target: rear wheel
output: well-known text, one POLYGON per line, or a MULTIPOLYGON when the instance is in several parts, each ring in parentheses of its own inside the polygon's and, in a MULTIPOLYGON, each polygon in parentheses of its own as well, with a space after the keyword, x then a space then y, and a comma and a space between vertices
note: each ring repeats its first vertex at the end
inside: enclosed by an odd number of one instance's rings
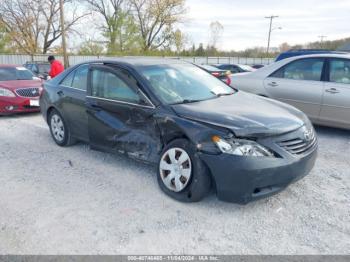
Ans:
POLYGON ((194 202, 199 201, 207 195, 211 187, 211 180, 208 168, 204 164, 200 159, 193 146, 186 139, 176 139, 164 148, 159 161, 158 180, 159 185, 166 194, 177 200, 184 202, 194 202))
POLYGON ((50 112, 48 121, 49 123, 50 131, 53 138, 57 145, 62 146, 67 146, 71 145, 75 143, 75 139, 72 138, 69 130, 63 118, 59 113, 58 111, 54 109, 50 112))

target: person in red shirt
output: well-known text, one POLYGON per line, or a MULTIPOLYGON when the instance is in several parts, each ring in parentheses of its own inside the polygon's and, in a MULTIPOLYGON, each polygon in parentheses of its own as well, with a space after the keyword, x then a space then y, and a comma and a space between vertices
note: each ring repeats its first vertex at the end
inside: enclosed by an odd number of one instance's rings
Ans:
POLYGON ((49 55, 48 60, 51 65, 50 72, 49 71, 49 76, 52 78, 56 77, 57 75, 64 71, 64 67, 60 61, 56 60, 54 56, 50 56, 49 55))

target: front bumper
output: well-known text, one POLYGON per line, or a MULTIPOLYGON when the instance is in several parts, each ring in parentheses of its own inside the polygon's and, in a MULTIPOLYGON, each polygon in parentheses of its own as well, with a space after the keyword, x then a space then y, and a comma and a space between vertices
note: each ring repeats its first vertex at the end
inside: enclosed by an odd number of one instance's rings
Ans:
POLYGON ((40 111, 40 107, 36 106, 31 106, 30 104, 30 100, 39 100, 39 97, 28 98, 24 97, 20 97, 16 96, 17 97, 0 97, 0 115, 4 115, 20 113, 29 112, 38 112, 40 111))
POLYGON ((299 157, 286 153, 287 157, 274 158, 245 157, 225 154, 213 155, 202 153, 200 155, 201 159, 206 163, 210 170, 216 185, 216 191, 219 199, 225 201, 243 204, 269 196, 278 193, 292 183, 306 176, 311 170, 315 163, 317 155, 317 145, 313 150, 306 155, 299 157))

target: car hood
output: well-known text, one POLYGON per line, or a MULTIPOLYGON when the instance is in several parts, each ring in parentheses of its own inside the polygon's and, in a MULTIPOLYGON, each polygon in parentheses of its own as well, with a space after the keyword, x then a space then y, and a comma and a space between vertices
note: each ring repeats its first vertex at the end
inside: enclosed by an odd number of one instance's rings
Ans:
POLYGON ((12 81, 0 81, 0 87, 8 89, 13 91, 14 90, 19 88, 34 87, 40 87, 42 84, 41 80, 14 80, 12 81))
POLYGON ((239 91, 232 95, 194 103, 184 104, 172 105, 173 110, 179 115, 186 118, 197 121, 229 129, 238 137, 258 137, 286 133, 297 129, 304 125, 308 118, 300 111, 291 106, 271 99, 265 98, 239 91))

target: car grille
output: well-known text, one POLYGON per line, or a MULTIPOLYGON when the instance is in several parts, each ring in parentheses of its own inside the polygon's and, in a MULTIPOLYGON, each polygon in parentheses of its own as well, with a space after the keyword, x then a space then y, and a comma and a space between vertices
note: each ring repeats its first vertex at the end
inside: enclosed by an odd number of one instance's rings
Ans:
POLYGON ((278 145, 294 155, 302 155, 307 153, 314 149, 317 145, 317 139, 314 131, 311 127, 308 131, 305 127, 298 138, 291 139, 278 142, 278 145))
POLYGON ((22 97, 38 97, 39 95, 39 88, 20 88, 22 89, 17 89, 16 91, 17 95, 21 96, 22 97))

